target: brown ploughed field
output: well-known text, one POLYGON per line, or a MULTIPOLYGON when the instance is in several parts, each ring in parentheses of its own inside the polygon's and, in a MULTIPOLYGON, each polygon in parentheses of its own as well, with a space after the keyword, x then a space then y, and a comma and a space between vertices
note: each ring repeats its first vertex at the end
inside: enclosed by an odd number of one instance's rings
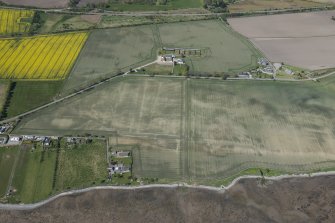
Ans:
POLYGON ((335 21, 330 18, 335 15, 335 11, 317 12, 293 14, 287 14, 267 16, 262 16, 243 18, 234 18, 229 20, 230 25, 238 32, 247 37, 273 62, 283 62, 287 64, 308 69, 315 70, 335 67, 334 53, 335 49, 335 21))

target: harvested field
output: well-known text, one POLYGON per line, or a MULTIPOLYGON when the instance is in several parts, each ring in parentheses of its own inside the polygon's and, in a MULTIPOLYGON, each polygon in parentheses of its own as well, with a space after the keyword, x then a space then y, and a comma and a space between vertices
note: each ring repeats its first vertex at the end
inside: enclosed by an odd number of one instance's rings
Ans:
POLYGON ((143 177, 155 177, 167 179, 183 179, 195 181, 228 177, 244 169, 258 167, 283 170, 289 172, 301 172, 334 167, 335 153, 334 116, 335 112, 334 87, 334 76, 318 83, 247 82, 216 82, 208 80, 194 80, 158 78, 120 77, 104 87, 45 110, 23 120, 15 131, 17 133, 42 134, 81 134, 85 133, 111 135, 111 143, 134 145, 134 174, 143 177), (114 139, 117 131, 118 140, 114 139))
POLYGON ((84 86, 103 78, 107 76, 112 76, 122 71, 128 71, 131 67, 135 67, 155 60, 156 56, 156 50, 152 30, 150 26, 138 26, 136 27, 118 28, 114 29, 98 30, 92 32, 75 65, 74 68, 65 85, 64 91, 67 91, 84 86))
POLYGON ((8 211, 0 210, 0 217, 4 223, 18 222, 22 223, 39 222, 51 223, 70 222, 90 223, 98 221, 102 223, 107 222, 169 222, 223 222, 235 222, 240 223, 249 222, 253 223, 286 222, 335 222, 335 206, 333 198, 335 191, 335 176, 323 176, 321 177, 284 179, 279 181, 268 181, 264 187, 260 185, 259 180, 251 179, 244 179, 228 190, 224 192, 213 191, 204 189, 178 188, 150 188, 131 190, 96 190, 79 194, 64 196, 33 210, 18 211, 14 210, 8 211))
POLYGON ((9 39, 0 39, 0 61, 2 65, 0 69, 0 78, 17 79, 64 79, 71 70, 73 65, 76 60, 78 55, 88 36, 88 33, 82 33, 59 34, 55 35, 41 36, 28 37, 20 39, 9 38, 9 39))
POLYGON ((27 6, 41 8, 64 8, 68 6, 69 0, 3 0, 1 1, 9 5, 23 6, 27 6))
POLYGON ((15 34, 26 33, 29 31, 31 24, 32 19, 34 15, 34 11, 28 10, 24 10, 4 9, 0 9, 0 35, 10 35, 15 34))
POLYGON ((229 19, 229 22, 234 29, 243 35, 247 37, 273 62, 283 62, 287 64, 308 69, 315 70, 335 67, 335 62, 333 59, 333 53, 335 49, 335 22, 330 18, 334 15, 335 11, 324 11, 322 12, 304 13, 296 14, 264 16, 229 19))
POLYGON ((260 11, 265 10, 286 9, 309 8, 316 7, 321 7, 327 5, 329 5, 329 3, 334 3, 334 1, 332 0, 244 0, 242 1, 236 1, 235 3, 231 4, 228 5, 229 12, 235 13, 238 12, 245 12, 260 11))

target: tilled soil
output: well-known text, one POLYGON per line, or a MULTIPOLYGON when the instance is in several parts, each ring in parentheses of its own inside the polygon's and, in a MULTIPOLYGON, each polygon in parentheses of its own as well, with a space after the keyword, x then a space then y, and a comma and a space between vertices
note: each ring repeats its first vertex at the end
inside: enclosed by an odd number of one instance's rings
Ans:
POLYGON ((331 19, 334 15, 335 11, 323 11, 321 12, 316 12, 263 16, 259 16, 244 18, 237 18, 229 19, 229 23, 235 30, 248 38, 258 48, 265 54, 270 61, 277 62, 283 62, 287 64, 312 70, 316 70, 329 68, 333 68, 335 64, 332 56, 335 49, 335 22, 331 19))
POLYGON ((38 222, 79 222, 83 223, 90 222, 190 222, 293 222, 335 222, 335 176, 321 176, 310 178, 294 178, 277 181, 266 181, 265 185, 260 185, 260 180, 244 179, 225 192, 218 192, 213 190, 182 188, 152 188, 128 190, 98 190, 59 198, 37 209, 28 211, 0 211, 0 219, 2 223, 13 222, 19 223, 38 222))

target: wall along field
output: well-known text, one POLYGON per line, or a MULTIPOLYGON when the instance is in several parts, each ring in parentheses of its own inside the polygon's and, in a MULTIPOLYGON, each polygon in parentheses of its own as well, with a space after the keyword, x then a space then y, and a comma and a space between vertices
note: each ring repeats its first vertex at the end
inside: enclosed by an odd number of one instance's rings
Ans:
POLYGON ((28 10, 24 10, 4 9, 0 9, 0 35, 8 35, 21 33, 25 33, 29 31, 32 19, 34 15, 34 11, 28 10))
POLYGON ((9 39, 0 39, 0 61, 2 65, 0 69, 0 78, 21 79, 64 79, 70 71, 78 55, 88 36, 88 33, 71 33, 69 34, 63 34, 44 36, 27 37, 20 39, 9 38, 9 39))
POLYGON ((247 168, 258 167, 280 169, 291 172, 299 172, 334 167, 335 151, 334 113, 335 109, 334 92, 334 82, 332 78, 316 83, 252 82, 248 81, 230 82, 216 82, 208 80, 196 80, 130 77, 120 77, 108 85, 39 112, 32 116, 25 118, 14 132, 25 134, 82 134, 86 133, 111 135, 111 143, 134 145, 134 174, 143 177, 154 177, 170 179, 185 179, 197 181, 227 177, 247 168))

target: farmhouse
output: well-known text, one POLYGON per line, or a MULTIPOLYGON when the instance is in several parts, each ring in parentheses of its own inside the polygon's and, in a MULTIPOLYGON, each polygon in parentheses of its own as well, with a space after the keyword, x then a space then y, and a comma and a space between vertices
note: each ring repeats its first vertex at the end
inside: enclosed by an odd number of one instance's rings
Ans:
POLYGON ((162 55, 161 57, 161 61, 168 62, 173 62, 176 57, 174 54, 169 54, 165 55, 162 55))
POLYGON ((12 145, 19 145, 22 141, 22 137, 20 136, 10 136, 7 144, 12 145))
POLYGON ((130 167, 125 165, 121 163, 122 164, 111 164, 108 169, 109 171, 109 173, 110 175, 130 172, 130 167))
POLYGON ((8 141, 8 136, 7 135, 3 135, 1 136, 0 137, 0 144, 6 144, 8 141))
POLYGON ((253 76, 249 73, 251 72, 242 72, 237 76, 240 78, 251 79, 252 77, 253 76))
POLYGON ((52 137, 45 137, 45 139, 43 141, 43 146, 48 146, 46 147, 51 146, 52 143, 51 138, 52 137))
POLYGON ((0 126, 0 133, 2 133, 6 132, 7 128, 4 126, 0 126))

